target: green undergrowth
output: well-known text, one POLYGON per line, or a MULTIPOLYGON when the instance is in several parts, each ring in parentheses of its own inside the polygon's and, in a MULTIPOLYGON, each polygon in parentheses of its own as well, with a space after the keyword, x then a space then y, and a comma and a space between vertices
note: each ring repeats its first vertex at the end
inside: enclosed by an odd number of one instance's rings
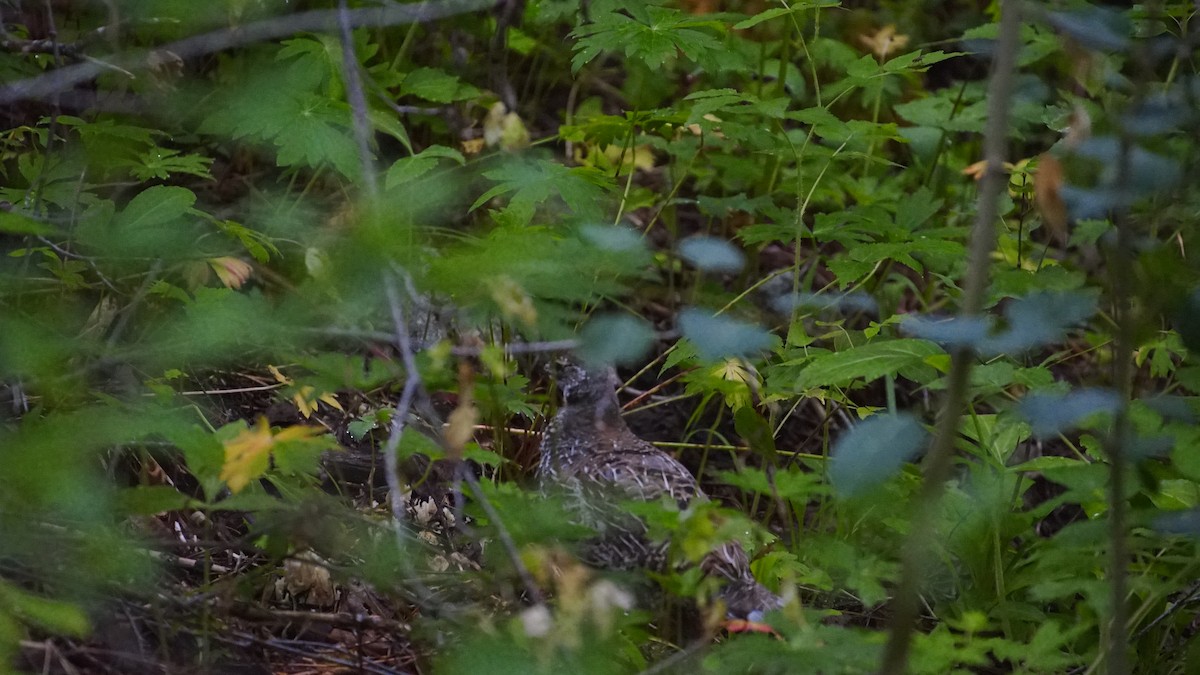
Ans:
MULTIPOLYGON (((1023 5, 1013 92, 1001 102, 987 94, 1000 28, 998 3, 678 2, 532 0, 485 9, 447 4, 425 23, 356 13, 345 44, 336 21, 218 50, 173 42, 208 30, 243 36, 335 3, 144 1, 53 6, 58 48, 49 47, 45 8, 6 11, 0 194, 0 672, 31 670, 30 641, 99 642, 118 602, 133 602, 167 625, 151 654, 214 668, 243 645, 221 640, 230 604, 261 602, 268 573, 315 554, 338 584, 365 583, 391 604, 423 672, 657 672, 870 673, 884 664, 897 588, 916 583, 922 603, 910 654, 888 672, 1120 672, 1161 673, 1195 672, 1200 482, 1198 281, 1197 77, 1193 3, 1160 1, 1116 9, 1071 2, 1023 5), (629 418, 696 472, 719 503, 630 505, 685 563, 736 536, 750 549, 757 578, 789 600, 766 633, 721 631, 713 583, 687 564, 658 578, 587 570, 572 551, 586 533, 533 488, 538 429, 556 405, 542 365, 566 346, 587 360, 617 363, 640 395, 629 418), (321 459, 391 448, 401 458, 467 459, 477 487, 457 473, 471 527, 438 543, 393 528, 385 479, 364 494, 337 482, 321 459), (1008 107, 1008 151, 981 314, 961 315, 989 115, 1008 107), (921 462, 958 363, 971 365, 949 481, 934 500, 923 486, 921 462), (901 559, 922 502, 935 514, 916 580, 903 578, 901 559), (21 99, 21 84, 79 67, 97 67, 84 85, 21 99), (473 540, 475 564, 455 565, 450 549, 473 540), (186 633, 190 647, 172 655, 166 633, 186 633), (180 581, 177 558, 196 558, 196 575, 180 581), (394 438, 398 401, 414 416, 394 438), (218 556, 245 550, 246 570, 218 556), (155 586, 193 596, 166 602, 155 586)), ((437 482, 432 468, 400 477, 401 491, 437 482)))

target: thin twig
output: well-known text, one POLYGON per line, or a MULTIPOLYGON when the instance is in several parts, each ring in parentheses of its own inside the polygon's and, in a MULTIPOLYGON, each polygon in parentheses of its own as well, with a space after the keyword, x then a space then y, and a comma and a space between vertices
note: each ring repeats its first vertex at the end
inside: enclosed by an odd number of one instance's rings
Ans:
MULTIPOLYGON (((569 351, 580 347, 580 341, 573 339, 562 340, 527 343, 514 343, 499 345, 506 354, 528 354, 569 351)), ((324 327, 308 329, 308 331, 334 337, 346 337, 384 343, 395 343, 395 334, 378 331, 324 327)), ((456 357, 478 357, 491 346, 454 346, 449 353, 456 357)), ((664 340, 674 333, 661 333, 664 340)))
POLYGON ((359 156, 366 195, 373 201, 378 197, 378 177, 370 148, 371 128, 358 60, 354 48, 352 30, 346 0, 339 0, 338 13, 338 26, 343 58, 343 72, 347 99, 352 111, 353 129, 359 156))
POLYGON ((385 630, 397 634, 409 633, 412 629, 410 624, 371 614, 352 614, 348 612, 321 612, 298 610, 266 609, 242 603, 232 606, 233 613, 242 618, 263 622, 297 622, 320 623, 346 628, 365 628, 385 630))
POLYGON ((413 353, 402 306, 395 282, 391 275, 384 275, 384 285, 393 321, 395 345, 400 352, 406 372, 406 378, 400 398, 394 410, 388 438, 382 449, 385 460, 386 477, 398 546, 402 548, 405 537, 403 526, 405 515, 404 498, 399 476, 398 448, 413 401, 421 382, 413 353))
MULTIPOLYGON (((108 68, 123 68, 136 71, 147 67, 147 58, 155 51, 167 51, 185 59, 305 32, 331 32, 338 27, 338 10, 313 10, 205 33, 147 50, 141 50, 114 57, 105 65, 89 62, 70 65, 51 72, 12 83, 0 88, 0 106, 21 100, 42 98, 57 92, 68 90, 77 85, 95 78, 108 68)), ((371 26, 382 27, 430 21, 486 9, 495 5, 498 0, 442 0, 436 3, 422 3, 418 5, 389 5, 348 10, 346 20, 351 27, 371 26)))
POLYGON ((522 561, 520 552, 500 516, 484 493, 477 479, 461 459, 458 463, 458 470, 461 477, 471 489, 475 498, 495 527, 498 536, 520 578, 531 601, 536 605, 544 604, 544 598, 531 574, 522 561))
MULTIPOLYGON (((233 637, 229 637, 219 634, 212 635, 217 640, 241 647, 245 647, 254 644, 288 653, 303 656, 318 661, 350 668, 351 672, 368 673, 375 675, 408 675, 411 671, 393 669, 373 661, 367 661, 360 658, 354 660, 342 659, 330 655, 324 650, 337 649, 337 645, 319 644, 317 648, 303 649, 293 645, 306 644, 302 641, 273 638, 260 638, 248 632, 234 630, 229 632, 233 637)), ((353 655, 347 653, 348 657, 353 655)))
POLYGON ((75 253, 56 244, 43 236, 37 236, 37 240, 65 258, 78 259, 88 264, 101 282, 111 290, 118 293, 120 292, 115 286, 100 270, 94 258, 75 253))
POLYGON ((712 642, 710 638, 705 637, 695 641, 679 651, 667 657, 643 670, 639 675, 655 675, 666 672, 693 657, 699 654, 709 647, 712 642))
POLYGON ((498 3, 499 9, 496 15, 496 28, 489 47, 489 56, 492 83, 497 93, 509 111, 516 111, 518 101, 508 74, 508 31, 518 23, 524 8, 524 0, 502 0, 498 3))
POLYGON ((146 278, 138 289, 128 305, 122 310, 120 318, 110 334, 107 344, 110 350, 115 348, 137 309, 148 293, 162 268, 163 264, 162 259, 157 259, 151 266, 146 278))

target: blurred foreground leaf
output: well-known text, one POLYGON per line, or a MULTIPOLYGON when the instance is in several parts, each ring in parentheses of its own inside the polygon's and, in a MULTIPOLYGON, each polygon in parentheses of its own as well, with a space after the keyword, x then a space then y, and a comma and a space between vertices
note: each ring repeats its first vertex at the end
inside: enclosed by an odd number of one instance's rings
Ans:
POLYGON ((875 415, 856 425, 839 438, 832 451, 829 472, 834 487, 842 496, 851 497, 860 495, 888 479, 898 471, 902 465, 917 456, 927 443, 927 434, 918 419, 908 413, 886 414, 875 415))

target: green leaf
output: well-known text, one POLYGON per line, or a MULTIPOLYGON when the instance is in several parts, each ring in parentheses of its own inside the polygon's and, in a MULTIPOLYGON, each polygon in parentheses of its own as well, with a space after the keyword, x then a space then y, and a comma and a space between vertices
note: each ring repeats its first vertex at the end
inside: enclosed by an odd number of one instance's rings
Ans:
POLYGON ((413 156, 397 160, 387 172, 385 179, 385 189, 391 189, 420 178, 436 167, 444 159, 449 159, 461 166, 465 164, 465 159, 459 151, 445 146, 435 145, 429 147, 413 156))
POLYGON ((948 95, 936 95, 917 99, 909 102, 897 104, 893 107, 896 113, 906 120, 915 124, 955 132, 982 133, 984 121, 986 117, 986 100, 957 106, 955 100, 948 95))
POLYGON ((510 203, 519 208, 533 208, 555 195, 559 196, 576 215, 585 220, 597 220, 601 214, 601 206, 605 201, 606 191, 614 188, 613 180, 596 170, 583 167, 569 168, 559 163, 546 160, 513 160, 505 168, 486 172, 484 176, 499 183, 484 193, 471 205, 470 210, 474 210, 497 197, 511 194, 510 203))
POLYGON ((173 487, 163 485, 151 486, 143 486, 139 485, 122 490, 117 495, 117 510, 126 515, 152 516, 163 512, 183 509, 189 504, 190 498, 173 487))
POLYGON ((411 140, 405 127, 392 111, 373 108, 369 111, 369 119, 375 128, 397 139, 409 153, 414 152, 411 140))
POLYGON ((771 8, 752 17, 739 22, 733 26, 733 30, 742 30, 747 29, 769 20, 797 12, 804 8, 790 7, 785 7, 781 8, 771 8))
POLYGON ((829 386, 843 386, 861 378, 869 382, 887 375, 894 375, 907 368, 922 364, 930 357, 942 354, 943 350, 931 342, 918 339, 897 339, 897 340, 881 341, 820 356, 812 360, 799 375, 796 386, 799 390, 829 386))
POLYGON ((155 178, 166 179, 175 174, 183 174, 195 176, 207 180, 213 180, 209 167, 214 159, 194 153, 182 153, 177 150, 155 146, 144 152, 137 160, 127 163, 133 175, 140 180, 145 181, 155 178))
POLYGON ((281 166, 303 165, 313 167, 331 166, 347 178, 356 178, 361 170, 357 146, 350 132, 352 124, 348 106, 327 96, 320 88, 329 74, 325 66, 314 66, 316 59, 298 59, 289 64, 259 62, 252 69, 253 74, 242 81, 241 85, 224 88, 212 101, 211 112, 200 125, 201 133, 218 134, 238 139, 249 138, 268 143, 276 149, 276 161, 281 166))
POLYGON ((136 195, 125 207, 113 217, 111 223, 104 223, 97 219, 86 222, 79 227, 78 236, 82 243, 117 258, 178 256, 192 251, 196 235, 194 219, 188 218, 196 199, 195 194, 186 188, 171 186, 153 186, 136 195))
POLYGON ((190 190, 181 187, 161 186, 153 186, 136 195, 114 220, 114 226, 131 230, 151 227, 168 223, 179 218, 189 211, 197 199, 190 190))
POLYGON ((916 457, 925 446, 928 436, 917 418, 907 413, 893 415, 889 414, 875 415, 856 425, 840 437, 832 450, 829 471, 831 481, 837 492, 848 497, 860 495, 891 477, 907 462, 916 457))
POLYGON ((0 209, 0 232, 16 235, 47 235, 53 233, 53 228, 47 224, 34 219, 14 210, 0 209))
POLYGON ((768 9, 754 16, 737 23, 732 28, 737 31, 747 29, 766 21, 791 14, 800 13, 812 9, 817 9, 837 7, 841 5, 840 0, 802 0, 790 4, 786 7, 768 9))
POLYGON ((0 617, 7 613, 15 616, 22 621, 45 631, 58 635, 66 635, 78 638, 84 637, 92 630, 85 611, 72 604, 43 597, 27 592, 0 579, 0 617))
POLYGON ((579 27, 571 34, 579 40, 575 46, 576 54, 572 61, 573 70, 577 71, 604 51, 622 50, 628 58, 640 59, 650 69, 659 69, 669 59, 675 58, 678 51, 700 64, 716 65, 715 59, 720 56, 722 45, 710 32, 724 29, 723 23, 695 17, 673 9, 630 2, 624 7, 632 16, 613 10, 595 15, 592 22, 579 27))
POLYGON ((776 447, 773 429, 769 421, 751 406, 746 405, 738 408, 734 411, 734 423, 736 432, 764 462, 773 465, 776 460, 776 447))
POLYGON ((207 498, 210 502, 216 498, 223 485, 219 475, 225 460, 224 448, 220 440, 213 434, 195 425, 189 427, 169 430, 166 434, 168 440, 182 452, 189 471, 199 480, 207 498))
POLYGON ((428 68, 419 68, 408 73, 403 82, 400 91, 401 95, 411 95, 437 103, 449 103, 478 97, 481 93, 478 89, 468 84, 462 83, 458 77, 451 75, 440 69, 428 68))

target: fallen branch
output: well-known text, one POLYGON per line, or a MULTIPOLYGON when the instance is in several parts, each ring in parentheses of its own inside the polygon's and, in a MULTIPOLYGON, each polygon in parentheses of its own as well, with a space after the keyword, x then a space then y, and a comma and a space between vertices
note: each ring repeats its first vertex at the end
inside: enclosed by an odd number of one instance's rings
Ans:
MULTIPOLYGON (((150 49, 114 56, 106 62, 91 61, 72 65, 41 75, 12 83, 0 88, 0 105, 27 99, 40 99, 93 79, 111 67, 134 71, 148 67, 148 57, 156 52, 168 52, 185 59, 306 32, 335 32, 338 28, 339 10, 314 10, 205 33, 150 49)), ((345 22, 351 28, 367 26, 376 27, 403 25, 440 19, 487 9, 497 4, 497 0, 440 0, 440 2, 353 9, 346 11, 345 22)))

